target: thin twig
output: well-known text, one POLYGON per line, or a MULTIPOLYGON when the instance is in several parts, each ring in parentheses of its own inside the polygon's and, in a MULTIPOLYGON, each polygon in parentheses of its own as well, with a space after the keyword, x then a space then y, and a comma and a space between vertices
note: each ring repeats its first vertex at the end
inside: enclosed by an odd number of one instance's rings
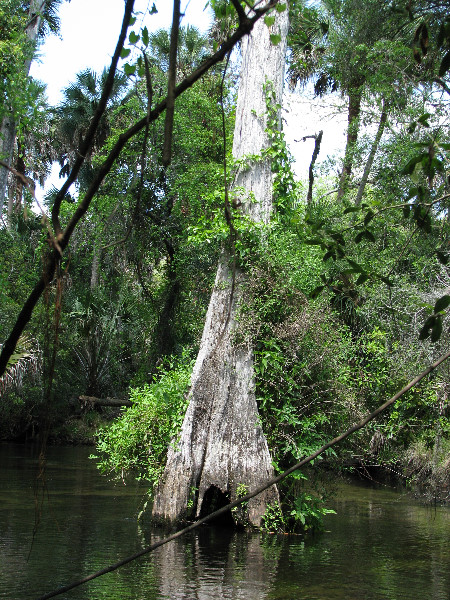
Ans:
POLYGON ((314 151, 313 152, 309 169, 309 184, 307 196, 307 203, 309 207, 312 202, 312 196, 314 180, 314 167, 319 153, 323 135, 323 129, 317 135, 311 136, 306 136, 302 139, 304 140, 308 137, 313 137, 315 141, 314 151))

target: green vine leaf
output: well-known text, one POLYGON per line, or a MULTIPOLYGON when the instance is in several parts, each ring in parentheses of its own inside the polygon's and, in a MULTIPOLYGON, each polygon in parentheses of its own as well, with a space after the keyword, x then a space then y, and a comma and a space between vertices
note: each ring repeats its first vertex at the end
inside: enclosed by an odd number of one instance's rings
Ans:
POLYGON ((129 35, 129 40, 130 44, 135 44, 139 41, 140 37, 141 36, 137 35, 134 31, 131 31, 129 35))
POLYGON ((279 34, 271 34, 270 36, 270 40, 273 45, 277 45, 280 43, 281 39, 281 35, 279 34))
POLYGON ((374 217, 375 216, 372 210, 369 210, 364 219, 364 225, 367 226, 374 217))
POLYGON ((352 268, 352 271, 356 273, 365 273, 365 271, 361 265, 360 265, 354 261, 348 258, 347 257, 347 262, 349 263, 352 268))
POLYGON ((423 158, 428 158, 428 154, 424 153, 421 153, 421 154, 414 157, 410 159, 406 165, 404 167, 401 172, 402 175, 412 175, 416 168, 416 164, 422 163, 423 158))
POLYGON ((127 64, 124 65, 124 71, 127 76, 130 76, 135 74, 136 70, 136 65, 131 65, 127 63, 127 64))
POLYGON ((392 285, 393 287, 393 282, 388 278, 384 276, 378 274, 376 275, 378 279, 387 285, 391 287, 392 285))
POLYGON ((356 281, 356 285, 360 285, 364 284, 369 278, 369 275, 366 273, 362 273, 358 278, 356 281))
POLYGON ((419 337, 420 340, 424 340, 430 337, 431 330, 432 330, 435 325, 436 321, 436 317, 437 316, 433 315, 429 317, 428 317, 423 326, 420 332, 419 337))
POLYGON ((442 324, 442 315, 437 315, 435 323, 433 327, 432 326, 431 335, 431 340, 432 342, 436 342, 440 339, 442 332, 443 325, 442 324))
POLYGON ((377 240, 376 239, 374 235, 370 230, 366 229, 363 233, 364 233, 364 237, 369 241, 373 243, 377 240))
POLYGON ((149 35, 148 28, 145 26, 142 31, 142 41, 145 47, 147 47, 149 44, 149 35))
POLYGON ((450 304, 450 295, 444 295, 436 301, 434 309, 435 314, 440 312, 446 309, 450 304))

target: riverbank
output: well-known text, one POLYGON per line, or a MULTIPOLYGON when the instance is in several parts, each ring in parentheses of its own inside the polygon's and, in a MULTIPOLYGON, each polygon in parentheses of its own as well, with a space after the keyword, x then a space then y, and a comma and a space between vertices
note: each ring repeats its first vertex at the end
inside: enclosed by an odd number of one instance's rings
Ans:
MULTIPOLYGON (((340 460, 336 458, 331 462, 318 463, 318 468, 327 470, 335 474, 344 474, 352 479, 387 485, 394 489, 400 487, 412 494, 415 498, 427 503, 450 503, 450 443, 442 438, 438 446, 429 448, 422 443, 418 443, 401 452, 391 452, 387 446, 382 453, 372 454, 368 451, 366 455, 360 455, 340 460)), ((95 447, 97 431, 102 427, 106 427, 119 417, 123 408, 115 406, 94 406, 88 402, 81 402, 75 397, 69 404, 65 414, 61 413, 54 423, 50 431, 47 443, 53 446, 86 446, 95 447)), ((5 442, 33 443, 39 441, 39 431, 32 426, 24 431, 17 430, 14 435, 4 438, 5 442)))

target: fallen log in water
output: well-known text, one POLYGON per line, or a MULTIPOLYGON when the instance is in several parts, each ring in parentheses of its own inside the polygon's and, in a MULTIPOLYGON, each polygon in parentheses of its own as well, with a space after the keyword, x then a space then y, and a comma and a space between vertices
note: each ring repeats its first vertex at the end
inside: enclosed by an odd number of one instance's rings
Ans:
POLYGON ((77 398, 80 400, 83 409, 89 407, 93 408, 95 406, 123 407, 131 407, 132 405, 131 401, 126 399, 112 398, 101 398, 90 396, 85 395, 81 395, 77 398))

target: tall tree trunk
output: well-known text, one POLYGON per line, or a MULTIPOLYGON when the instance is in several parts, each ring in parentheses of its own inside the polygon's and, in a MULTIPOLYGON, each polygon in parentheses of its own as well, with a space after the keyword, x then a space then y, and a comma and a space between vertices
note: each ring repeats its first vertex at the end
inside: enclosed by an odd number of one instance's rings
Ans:
MULTIPOLYGON (((13 155, 15 136, 15 120, 9 115, 5 115, 2 121, 0 132, 0 159, 9 166, 11 166, 13 155)), ((9 171, 6 167, 0 165, 0 216, 2 215, 7 193, 7 186, 9 171)))
POLYGON ((101 240, 97 238, 94 242, 93 255, 91 270, 90 288, 91 292, 95 292, 97 288, 99 283, 100 263, 101 263, 102 251, 101 240))
POLYGON ((363 195, 374 160, 384 131, 387 120, 387 109, 384 101, 381 115, 376 135, 373 143, 371 149, 368 159, 365 166, 362 178, 360 184, 358 188, 357 195, 355 201, 355 205, 358 206, 361 202, 363 195))
POLYGON ((354 153, 358 137, 360 112, 361 108, 362 92, 360 87, 349 92, 348 115, 348 122, 346 146, 345 151, 343 167, 340 177, 337 196, 337 200, 341 200, 348 188, 353 166, 354 153))
POLYGON ((154 337, 155 341, 154 348, 154 354, 150 364, 150 371, 155 370, 158 361, 162 358, 173 353, 175 345, 175 318, 177 305, 181 288, 180 282, 178 278, 174 260, 175 254, 175 250, 169 238, 165 240, 167 252, 167 274, 168 284, 163 305, 154 332, 154 337))
MULTIPOLYGON (((6 114, 3 118, 0 131, 0 158, 10 167, 12 162, 16 132, 16 116, 12 113, 6 114)), ((41 14, 43 7, 43 0, 32 0, 30 4, 28 15, 29 18, 26 30, 26 35, 29 42, 34 46, 36 42, 40 27, 42 22, 41 14)), ((0 215, 1 217, 6 196, 8 175, 8 169, 0 165, 0 215)), ((24 68, 25 75, 28 75, 34 52, 30 52, 29 58, 25 61, 24 68)))
MULTIPOLYGON (((224 250, 220 261, 208 310, 200 348, 191 381, 190 400, 179 440, 169 448, 166 468, 160 485, 156 492, 153 510, 154 518, 171 522, 202 516, 221 504, 236 499, 243 489, 253 489, 272 476, 271 460, 266 440, 260 424, 254 390, 253 351, 250 343, 238 343, 235 339, 238 312, 246 275, 240 268, 233 268, 233 259, 229 252, 224 250)), ((270 144, 266 132, 266 100, 263 88, 267 80, 272 81, 277 103, 281 101, 283 81, 288 16, 287 11, 275 14, 276 20, 271 32, 262 21, 258 22, 250 36, 243 42, 243 56, 234 135, 233 155, 236 159, 259 153, 270 144), (280 32, 282 40, 277 46, 271 44, 269 34, 280 32)), ((263 158, 247 169, 241 167, 236 177, 236 187, 247 190, 246 198, 241 198, 243 211, 256 221, 268 222, 272 208, 272 176, 270 159, 263 158)), ((259 526, 267 505, 278 501, 278 490, 274 487, 250 501, 244 514, 234 515, 234 520, 259 526)))
MULTIPOLYGON (((13 214, 18 215, 22 210, 22 205, 24 209, 23 214, 26 219, 26 206, 23 201, 23 180, 18 177, 13 177, 13 183, 10 182, 9 190, 7 218, 8 227, 11 228, 12 224, 13 214)), ((25 164, 23 157, 23 147, 19 144, 17 151, 17 155, 15 167, 17 172, 24 176, 26 171, 25 164)))

